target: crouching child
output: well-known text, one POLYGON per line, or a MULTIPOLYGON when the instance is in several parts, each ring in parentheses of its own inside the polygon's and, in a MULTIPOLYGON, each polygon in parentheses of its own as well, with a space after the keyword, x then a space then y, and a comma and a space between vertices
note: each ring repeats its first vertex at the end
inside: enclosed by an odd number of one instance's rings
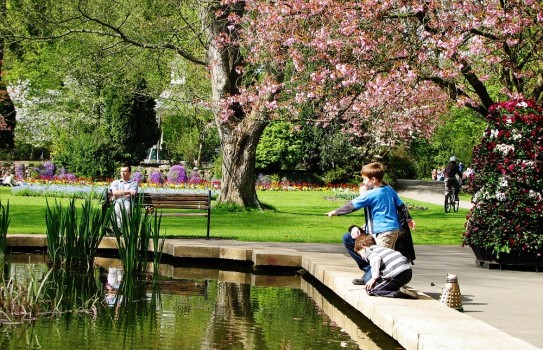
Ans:
POLYGON ((354 250, 364 259, 368 262, 371 268, 372 277, 365 285, 366 290, 369 295, 397 298, 418 299, 418 294, 411 290, 402 287, 411 281, 412 275, 411 264, 401 253, 389 248, 377 246, 373 235, 361 235, 356 238, 354 250))

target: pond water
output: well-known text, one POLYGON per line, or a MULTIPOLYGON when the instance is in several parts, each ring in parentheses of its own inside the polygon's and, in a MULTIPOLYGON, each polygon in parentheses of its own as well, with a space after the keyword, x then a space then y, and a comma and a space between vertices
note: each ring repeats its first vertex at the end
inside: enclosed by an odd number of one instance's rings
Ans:
MULTIPOLYGON (((118 263, 110 259, 98 260, 98 266, 86 276, 56 272, 49 275, 43 287, 48 299, 53 301, 51 308, 58 312, 47 313, 44 307, 33 321, 17 322, 16 318, 8 319, 0 316, 0 349, 323 349, 398 349, 402 346, 340 300, 326 288, 299 274, 291 274, 270 276, 211 268, 179 267, 165 265, 160 268, 163 275, 159 280, 145 279, 133 280, 118 269, 118 263)), ((23 285, 32 279, 43 280, 49 271, 45 264, 26 264, 10 262, 4 269, 4 280, 14 280, 23 285)))

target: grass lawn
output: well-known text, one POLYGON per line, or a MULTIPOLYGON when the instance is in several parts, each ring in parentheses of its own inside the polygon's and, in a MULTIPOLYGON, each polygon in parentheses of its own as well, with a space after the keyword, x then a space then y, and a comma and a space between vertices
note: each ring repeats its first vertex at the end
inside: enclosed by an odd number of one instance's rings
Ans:
MULTIPOLYGON (((311 191, 306 192, 296 191, 262 191, 257 193, 262 202, 274 208, 274 210, 239 212, 231 212, 212 210, 211 219, 211 238, 235 239, 245 241, 308 242, 338 243, 348 227, 353 224, 364 225, 363 210, 344 216, 328 218, 325 213, 344 204, 346 200, 330 200, 333 192, 311 191)), ((443 206, 408 200, 404 200, 409 204, 427 209, 413 209, 409 211, 417 223, 413 236, 415 244, 440 244, 455 245, 460 244, 468 210, 461 209, 456 213, 444 213, 443 206)), ((13 196, 9 187, 0 187, 0 197, 2 204, 10 203, 11 222, 8 233, 45 233, 45 217, 46 199, 42 197, 31 197, 13 196)), ((162 221, 162 233, 167 236, 206 237, 206 219, 202 217, 164 217, 162 221)), ((50 202, 56 200, 51 197, 50 202)))

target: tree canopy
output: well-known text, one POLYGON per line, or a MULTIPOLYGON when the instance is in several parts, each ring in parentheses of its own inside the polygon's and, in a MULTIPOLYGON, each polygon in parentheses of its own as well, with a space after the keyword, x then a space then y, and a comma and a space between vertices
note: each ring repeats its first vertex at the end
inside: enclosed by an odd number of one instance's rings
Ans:
POLYGON ((447 108, 447 100, 471 108, 484 116, 494 101, 521 96, 541 100, 543 64, 541 60, 543 48, 543 11, 541 3, 536 1, 428 1, 339 1, 329 0, 267 1, 244 0, 249 16, 231 19, 231 23, 243 22, 240 42, 248 48, 246 62, 259 69, 245 70, 251 84, 235 100, 248 108, 266 91, 276 91, 274 99, 264 104, 272 111, 282 107, 298 117, 309 104, 315 106, 312 110, 323 123, 333 118, 343 118, 346 130, 356 134, 364 131, 403 138, 413 130, 424 133, 432 131, 432 119, 447 108), (360 128, 361 120, 372 120, 370 127, 360 128))
POLYGON ((258 206, 254 183, 255 154, 259 139, 271 120, 286 119, 297 122, 307 121, 326 127, 333 119, 342 123, 344 131, 363 139, 378 148, 388 148, 414 134, 431 135, 437 117, 454 103, 470 108, 484 116, 494 101, 522 96, 540 101, 542 88, 542 4, 537 1, 432 1, 276 0, 231 0, 215 1, 191 0, 184 2, 157 0, 82 1, 60 0, 54 2, 19 0, 8 5, 7 34, 12 43, 46 39, 57 43, 90 36, 96 44, 97 54, 102 59, 114 56, 125 57, 111 67, 136 66, 142 51, 153 52, 156 57, 180 57, 208 70, 211 89, 208 105, 214 113, 223 152, 223 189, 220 200, 248 206, 258 206))

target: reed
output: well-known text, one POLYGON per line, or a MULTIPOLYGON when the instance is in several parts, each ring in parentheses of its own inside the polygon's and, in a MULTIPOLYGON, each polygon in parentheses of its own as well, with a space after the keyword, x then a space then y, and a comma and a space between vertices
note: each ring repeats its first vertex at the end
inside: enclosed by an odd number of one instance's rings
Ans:
POLYGON ((103 299, 101 288, 99 286, 98 276, 95 271, 85 271, 82 273, 64 269, 53 269, 42 293, 43 300, 47 300, 50 304, 49 308, 53 312, 57 310, 64 313, 68 312, 73 313, 86 313, 97 312, 97 307, 103 299))
POLYGON ((151 214, 145 209, 141 199, 132 200, 129 211, 121 208, 119 218, 113 211, 111 215, 112 228, 117 242, 119 258, 122 262, 125 274, 137 274, 147 272, 147 266, 149 262, 149 252, 150 242, 153 242, 153 248, 154 252, 153 261, 153 270, 157 273, 164 242, 164 238, 160 238, 161 215, 157 213, 151 214))
POLYGON ((154 228, 151 234, 152 241, 153 245, 153 275, 155 282, 158 278, 158 275, 163 249, 165 239, 164 237, 160 238, 160 229, 162 216, 155 211, 154 213, 153 228, 154 228))
POLYGON ((50 268, 43 274, 37 272, 34 266, 27 266, 28 270, 23 279, 19 280, 20 273, 14 273, 7 279, 3 274, 0 283, 0 324, 18 324, 34 320, 39 317, 58 317, 66 313, 93 314, 97 313, 102 299, 101 291, 98 287, 96 278, 91 278, 88 273, 83 274, 63 269, 50 268))
POLYGON ((157 280, 147 281, 135 275, 125 274, 119 288, 115 305, 113 305, 113 327, 121 334, 123 334, 122 345, 123 348, 130 348, 130 345, 137 334, 137 330, 147 327, 153 329, 157 327, 157 310, 159 310, 161 304, 160 297, 160 288, 157 280))
POLYGON ((94 207, 90 194, 84 200, 79 214, 75 204, 76 198, 71 198, 66 208, 56 200, 52 206, 46 200, 46 232, 48 247, 48 253, 51 263, 55 266, 59 266, 90 269, 93 265, 93 261, 100 242, 105 232, 105 224, 109 214, 109 210, 104 211, 100 208, 94 207))
POLYGON ((7 239, 7 233, 8 229, 11 219, 9 213, 9 200, 5 206, 0 202, 0 266, 3 266, 5 261, 5 255, 7 239))
POLYGON ((30 321, 34 320, 36 316, 46 310, 51 313, 50 307, 45 307, 46 304, 51 304, 42 298, 45 285, 50 275, 51 269, 39 280, 33 270, 29 268, 29 277, 25 284, 19 283, 15 275, 6 280, 3 274, 0 286, 0 323, 20 323, 24 321, 30 321))

